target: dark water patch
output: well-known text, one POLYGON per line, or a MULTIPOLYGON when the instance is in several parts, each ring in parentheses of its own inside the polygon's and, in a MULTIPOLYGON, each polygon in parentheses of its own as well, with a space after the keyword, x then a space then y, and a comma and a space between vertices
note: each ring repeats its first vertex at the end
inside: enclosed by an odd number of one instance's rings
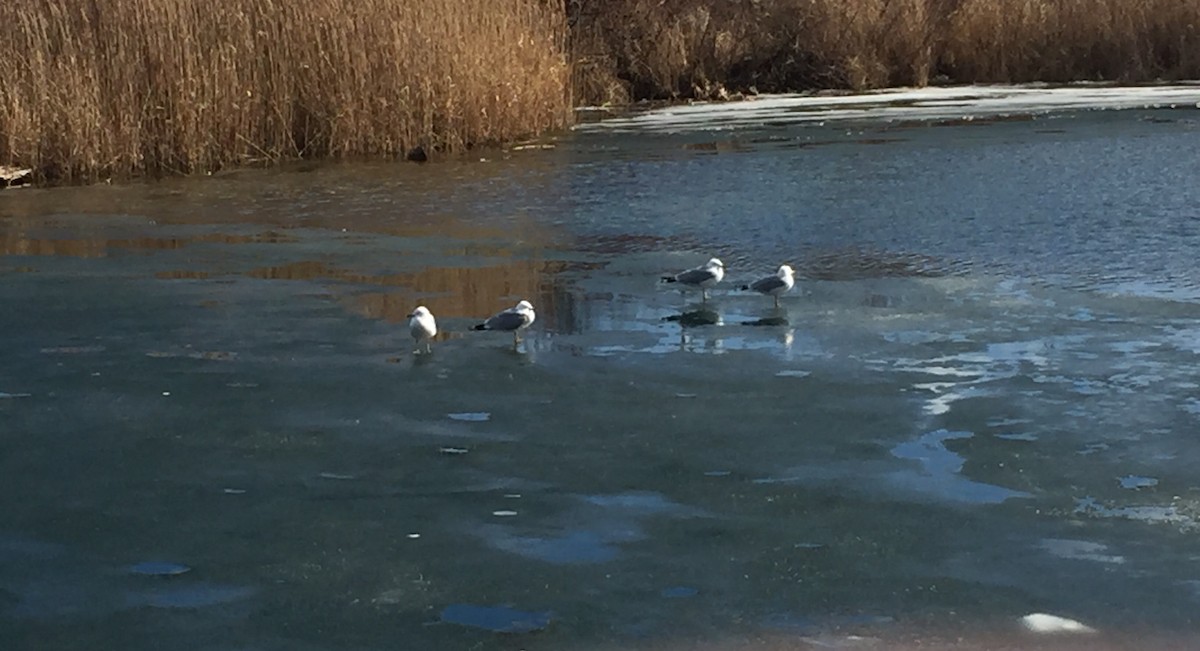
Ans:
POLYGON ((146 561, 130 566, 129 571, 134 574, 149 576, 176 576, 190 572, 192 568, 186 565, 180 563, 164 561, 146 561))
POLYGON ((98 353, 105 352, 108 346, 100 345, 82 345, 80 346, 57 346, 40 348, 40 352, 44 354, 67 355, 98 353))
POLYGON ((699 592, 696 588, 687 586, 676 586, 665 588, 660 592, 661 596, 668 598, 688 598, 696 596, 699 592))
POLYGON ((451 413, 447 414, 447 417, 452 420, 470 422, 484 422, 491 419, 491 414, 487 412, 460 412, 456 413, 451 413))
MULTIPOLYGON (((769 614, 760 621, 763 629, 789 631, 808 635, 839 630, 870 628, 894 624, 894 618, 889 616, 864 614, 860 615, 803 615, 785 612, 769 614)), ((830 646, 836 648, 854 648, 858 646, 855 638, 844 638, 838 643, 832 640, 817 644, 821 647, 830 646)), ((866 642, 866 647, 874 647, 879 640, 871 638, 857 638, 861 642, 866 642)))
POLYGON ((529 633, 542 630, 551 624, 552 616, 551 612, 523 611, 504 606, 481 606, 470 604, 454 604, 444 608, 440 614, 440 621, 501 633, 529 633))
POLYGON ((998 123, 1021 122, 1031 122, 1037 120, 1037 116, 1027 113, 1013 113, 1008 114, 981 116, 970 116, 958 118, 935 120, 926 124, 936 127, 961 127, 965 126, 976 127, 983 127, 998 123))
POLYGON ((872 293, 863 299, 863 304, 868 307, 877 308, 896 308, 901 302, 901 297, 876 293, 872 293))
POLYGON ((144 353, 146 357, 157 359, 183 358, 199 360, 214 361, 235 361, 238 357, 238 353, 231 351, 209 350, 187 350, 186 347, 181 350, 152 350, 144 353))
POLYGON ((46 561, 60 556, 66 552, 67 548, 63 545, 12 534, 0 534, 0 562, 7 563, 22 563, 32 561, 46 561))
POLYGON ((127 607, 147 606, 152 608, 192 610, 223 605, 246 600, 255 594, 256 590, 252 588, 199 582, 192 584, 127 593, 125 597, 127 607))
POLYGON ((583 530, 566 532, 559 535, 541 536, 519 535, 510 528, 485 528, 480 532, 490 545, 497 549, 527 558, 557 565, 606 563, 618 558, 620 550, 616 543, 631 541, 642 536, 631 532, 615 536, 612 532, 583 530))
POLYGON ((899 253, 858 249, 850 249, 842 251, 821 253, 809 256, 798 263, 797 272, 802 277, 821 280, 847 280, 895 277, 935 278, 966 273, 971 266, 941 259, 934 256, 915 253, 899 253))
POLYGON ((1039 438, 1038 434, 1028 433, 998 433, 992 435, 996 438, 1004 440, 1026 442, 1036 442, 1039 438))
POLYGON ((705 514, 702 510, 680 504, 673 501, 658 493, 643 491, 631 491, 626 493, 582 496, 582 500, 589 504, 626 513, 630 515, 672 515, 684 517, 698 517, 705 514))

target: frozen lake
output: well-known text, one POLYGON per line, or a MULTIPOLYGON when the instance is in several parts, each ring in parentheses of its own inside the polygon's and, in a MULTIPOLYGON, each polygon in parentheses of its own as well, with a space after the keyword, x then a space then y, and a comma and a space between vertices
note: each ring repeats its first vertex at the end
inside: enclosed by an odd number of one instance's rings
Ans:
POLYGON ((479 154, 486 159, 428 164, 311 165, 159 182, 0 192, 0 600, 0 635, 6 649, 604 649, 983 648, 1178 648, 1197 633, 1200 437, 1200 87, 1112 88, 945 88, 850 97, 779 97, 738 104, 673 107, 587 123, 545 147, 479 154), (657 280, 715 255, 728 273, 705 305, 657 280), (506 334, 469 332, 471 324, 526 298, 539 318, 518 348, 506 334), (776 310, 770 299, 734 289, 785 262, 797 269, 798 284, 776 310), (430 355, 414 356, 403 316, 422 303, 437 315, 442 331, 430 355), (1049 636, 1030 631, 1056 619, 1063 617, 1095 630, 1049 636))

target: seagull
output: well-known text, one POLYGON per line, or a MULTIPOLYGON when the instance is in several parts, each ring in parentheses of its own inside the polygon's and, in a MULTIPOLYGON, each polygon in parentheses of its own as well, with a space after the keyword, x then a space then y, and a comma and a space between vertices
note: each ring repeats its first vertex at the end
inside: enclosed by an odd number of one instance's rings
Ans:
POLYGON ((789 265, 783 264, 775 274, 761 278, 748 285, 741 286, 740 290, 752 290, 764 295, 768 295, 774 297, 775 307, 779 308, 779 296, 791 290, 794 285, 794 271, 789 265))
POLYGON ((724 277, 724 265, 718 258, 711 258, 705 265, 681 272, 673 276, 663 276, 662 281, 670 283, 677 282, 690 287, 702 289, 702 302, 707 300, 707 289, 719 283, 724 277))
POLYGON ((502 311, 490 317, 483 323, 476 325, 473 329, 479 331, 485 330, 504 331, 511 331, 514 335, 514 346, 520 341, 519 332, 528 327, 535 321, 536 315, 533 307, 527 300, 522 300, 516 306, 502 311))
POLYGON ((437 333, 436 321, 433 314, 424 306, 417 306, 412 313, 408 314, 410 332, 417 346, 416 352, 420 352, 420 346, 423 342, 426 348, 426 352, 431 352, 431 347, 429 342, 437 333))

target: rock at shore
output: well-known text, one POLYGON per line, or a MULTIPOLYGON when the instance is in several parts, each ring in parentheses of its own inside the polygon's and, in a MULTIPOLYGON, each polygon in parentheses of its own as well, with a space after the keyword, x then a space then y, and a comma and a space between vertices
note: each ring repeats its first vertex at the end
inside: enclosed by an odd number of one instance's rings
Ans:
POLYGON ((32 180, 32 174, 33 170, 28 168, 21 168, 10 166, 0 165, 0 188, 19 186, 29 184, 32 180))

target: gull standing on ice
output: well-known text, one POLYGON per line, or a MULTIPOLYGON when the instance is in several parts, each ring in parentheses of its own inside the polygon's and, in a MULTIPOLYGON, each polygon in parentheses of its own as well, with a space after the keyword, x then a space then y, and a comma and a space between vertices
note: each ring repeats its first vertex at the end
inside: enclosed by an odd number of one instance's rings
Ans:
POLYGON ((437 333, 436 321, 433 314, 424 306, 417 306, 412 313, 408 314, 410 332, 417 346, 416 352, 420 352, 420 344, 425 343, 426 352, 431 352, 431 346, 429 342, 437 333))
POLYGON ((473 329, 479 331, 485 330, 504 331, 511 331, 514 335, 514 346, 520 341, 519 335, 520 331, 530 326, 537 318, 533 307, 528 301, 522 300, 516 306, 502 311, 490 317, 483 323, 476 325, 473 329))
POLYGON ((788 265, 784 264, 777 270, 776 274, 761 278, 748 285, 744 285, 739 289, 746 290, 752 290, 761 294, 773 296, 775 307, 779 308, 779 296, 791 290, 794 285, 794 270, 788 265))
POLYGON ((705 265, 681 272, 673 276, 663 276, 662 281, 670 283, 676 282, 694 288, 699 288, 702 293, 702 302, 707 302, 707 289, 712 287, 722 280, 725 272, 723 263, 718 258, 711 258, 705 265))

